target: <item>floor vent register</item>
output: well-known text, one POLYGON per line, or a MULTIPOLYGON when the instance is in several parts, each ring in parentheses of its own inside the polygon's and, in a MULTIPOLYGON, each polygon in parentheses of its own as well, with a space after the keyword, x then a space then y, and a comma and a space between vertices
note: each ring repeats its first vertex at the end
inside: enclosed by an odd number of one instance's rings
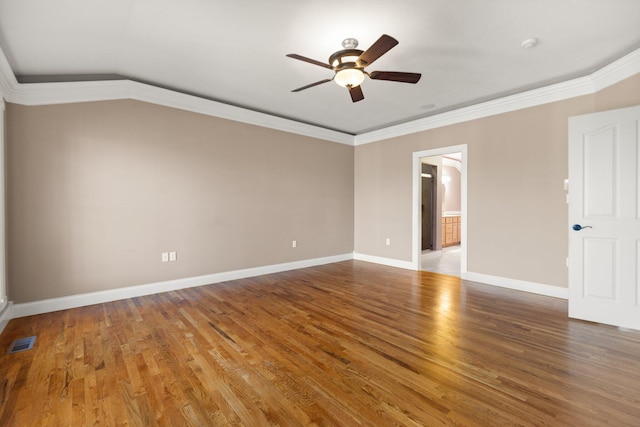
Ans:
POLYGON ((35 342, 36 336, 29 337, 18 339, 12 342, 8 352, 9 354, 24 351, 33 348, 35 342))

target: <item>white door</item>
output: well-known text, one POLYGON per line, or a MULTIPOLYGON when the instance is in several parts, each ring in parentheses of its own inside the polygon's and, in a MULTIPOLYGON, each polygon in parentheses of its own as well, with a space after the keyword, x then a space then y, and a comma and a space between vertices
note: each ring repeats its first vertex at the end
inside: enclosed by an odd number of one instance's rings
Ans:
POLYGON ((640 264, 640 206, 639 163, 640 106, 569 118, 569 317, 636 329, 640 329, 640 283, 638 271, 640 264))

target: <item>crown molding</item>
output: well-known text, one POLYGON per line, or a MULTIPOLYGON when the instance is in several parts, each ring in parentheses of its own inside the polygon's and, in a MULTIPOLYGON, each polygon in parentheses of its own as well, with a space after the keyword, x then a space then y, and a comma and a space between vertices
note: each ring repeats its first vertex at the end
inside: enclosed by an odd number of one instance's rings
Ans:
POLYGON ((442 157, 442 162, 443 166, 447 166, 455 168, 458 172, 462 172, 462 168, 461 161, 455 160, 445 156, 444 154, 442 157))
POLYGON ((451 111, 362 134, 355 136, 353 144, 357 146, 437 128, 509 112, 574 97, 588 94, 593 92, 593 86, 588 76, 534 90, 529 91, 481 103, 451 111))
POLYGON ((30 106, 126 99, 132 99, 244 123, 347 145, 353 145, 353 135, 303 123, 222 103, 130 80, 119 80, 19 84, 1 48, 0 49, 0 93, 7 102, 30 106))
POLYGON ((131 99, 202 114, 305 136, 348 145, 353 145, 353 136, 339 132, 230 105, 150 85, 129 80, 115 80, 111 81, 18 84, 12 89, 6 99, 10 102, 25 105, 43 105, 110 100, 131 99))
POLYGON ((640 72, 640 48, 587 76, 462 108, 365 133, 356 136, 230 105, 130 80, 117 80, 86 82, 37 83, 23 84, 18 83, 4 53, 0 47, 0 94, 5 101, 25 105, 43 105, 125 99, 133 99, 211 116, 348 145, 356 146, 495 115, 594 93, 640 72))
POLYGON ((436 128, 522 109, 594 93, 634 75, 640 73, 640 48, 631 53, 593 73, 591 75, 493 100, 432 116, 354 136, 354 145, 361 145, 436 128))
POLYGON ((628 78, 636 74, 640 73, 640 49, 637 49, 629 54, 607 65, 591 74, 595 93, 628 78))
POLYGON ((12 71, 4 53, 0 47, 0 97, 6 100, 13 87, 18 85, 16 78, 12 71))

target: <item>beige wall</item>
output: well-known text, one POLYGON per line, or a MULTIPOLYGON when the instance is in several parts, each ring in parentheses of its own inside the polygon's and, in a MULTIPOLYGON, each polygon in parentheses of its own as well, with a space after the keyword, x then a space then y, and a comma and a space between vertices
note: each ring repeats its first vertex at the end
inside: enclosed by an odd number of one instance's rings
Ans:
POLYGON ((412 224, 412 152, 463 144, 468 144, 468 271, 477 273, 562 287, 567 287, 567 207, 562 182, 568 176, 567 142, 568 120, 570 116, 640 104, 640 74, 598 93, 404 136, 356 147, 355 160, 355 252, 411 262, 412 224), (392 245, 385 246, 385 238, 391 238, 392 245))
POLYGON ((135 101, 102 102, 33 107, 7 104, 8 283, 10 299, 18 303, 227 271, 349 253, 353 251, 353 147, 135 101), (161 252, 178 251, 178 262, 161 263, 161 252), (291 243, 295 238, 299 247, 293 250, 291 243))
POLYGON ((360 146, 353 147, 134 101, 115 101, 35 107, 7 104, 6 121, 8 284, 9 298, 17 303, 352 252, 411 261, 412 152, 468 143, 468 271, 566 287, 567 210, 562 182, 567 177, 567 120, 569 116, 640 104, 640 74, 599 93, 360 146), (178 262, 160 263, 160 253, 178 251, 178 262), (290 248, 293 238, 299 243, 296 249, 290 248))

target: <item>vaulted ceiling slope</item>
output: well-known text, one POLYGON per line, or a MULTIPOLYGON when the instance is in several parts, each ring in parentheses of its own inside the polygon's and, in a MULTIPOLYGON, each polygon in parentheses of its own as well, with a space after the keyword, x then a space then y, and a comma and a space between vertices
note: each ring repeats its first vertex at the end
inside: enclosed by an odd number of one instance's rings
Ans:
POLYGON ((42 82, 105 81, 100 87, 108 92, 111 79, 124 79, 170 90, 253 113, 258 117, 277 117, 289 123, 306 124, 342 135, 366 135, 466 107, 587 76, 640 49, 640 0, 423 0, 390 2, 375 0, 272 1, 240 0, 234 2, 214 0, 61 0, 53 2, 40 0, 0 0, 0 47, 17 82, 23 87, 36 86, 42 82), (383 34, 394 36, 400 43, 374 63, 371 70, 421 72, 422 78, 417 85, 366 79, 362 85, 365 99, 354 104, 345 89, 329 82, 294 94, 290 90, 334 76, 332 70, 285 57, 293 52, 325 63, 347 37, 357 38, 363 51, 383 34), (538 43, 527 49, 521 44, 534 37, 538 43))

